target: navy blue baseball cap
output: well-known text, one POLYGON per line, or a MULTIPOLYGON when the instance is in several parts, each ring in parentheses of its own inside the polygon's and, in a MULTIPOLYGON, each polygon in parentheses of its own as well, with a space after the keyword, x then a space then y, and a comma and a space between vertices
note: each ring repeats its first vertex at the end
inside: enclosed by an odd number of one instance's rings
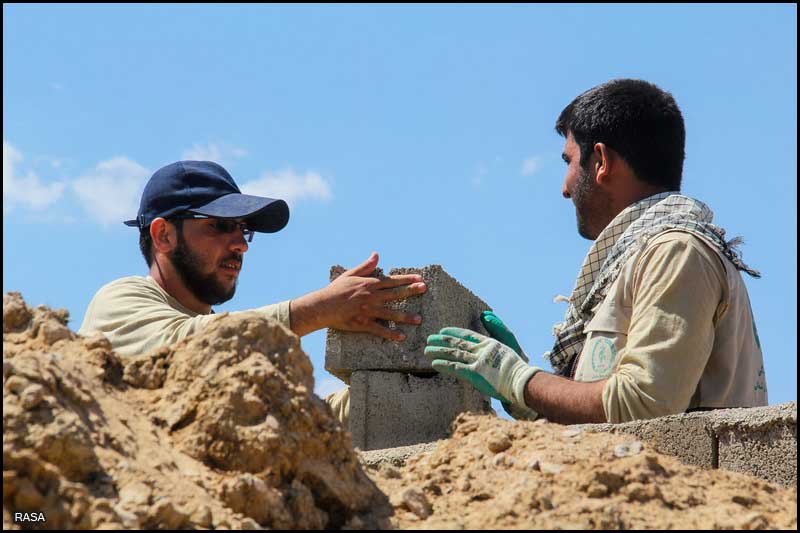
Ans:
POLYGON ((126 225, 144 228, 150 225, 155 218, 172 216, 187 213, 204 215, 217 218, 241 218, 245 220, 249 229, 259 232, 274 233, 285 227, 289 218, 289 208, 284 200, 243 194, 230 175, 223 167, 216 163, 208 161, 179 161, 163 167, 154 173, 144 188, 137 217, 133 220, 123 221, 126 225))

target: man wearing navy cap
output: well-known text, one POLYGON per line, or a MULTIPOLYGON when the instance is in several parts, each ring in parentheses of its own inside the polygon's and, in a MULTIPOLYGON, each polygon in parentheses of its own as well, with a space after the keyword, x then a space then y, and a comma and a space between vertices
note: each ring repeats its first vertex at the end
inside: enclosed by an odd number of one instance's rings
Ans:
MULTIPOLYGON (((243 194, 227 171, 216 163, 205 161, 179 161, 159 169, 151 178, 144 189, 137 218, 124 224, 140 228, 140 248, 149 268, 148 277, 132 276, 113 281, 100 289, 89 305, 79 335, 102 332, 120 355, 137 355, 173 343, 203 329, 214 317, 211 307, 233 298, 244 257, 255 232, 274 233, 286 226, 290 210, 283 200, 243 194)), ((379 280, 369 276, 377 267, 378 255, 374 252, 365 262, 346 272, 326 287, 298 298, 254 309, 276 320, 300 336, 328 327, 349 331, 367 332, 390 340, 401 341, 404 336, 377 323, 377 319, 417 325, 422 317, 388 309, 383 304, 425 292, 426 287, 419 275, 398 275, 379 280)))

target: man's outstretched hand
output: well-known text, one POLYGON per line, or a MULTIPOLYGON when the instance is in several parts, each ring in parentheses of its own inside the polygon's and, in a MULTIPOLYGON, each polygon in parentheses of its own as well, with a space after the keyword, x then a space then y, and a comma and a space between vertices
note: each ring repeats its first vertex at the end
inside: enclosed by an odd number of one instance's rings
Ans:
MULTIPOLYGON (((492 311, 484 311, 481 316, 481 321, 484 327, 492 338, 511 348, 527 363, 530 361, 519 344, 516 337, 499 317, 492 311)), ((522 406, 513 403, 501 402, 505 411, 516 420, 534 420, 538 418, 538 414, 526 405, 522 406)))
POLYGON ((452 327, 445 327, 437 334, 428 336, 424 352, 432 361, 432 367, 440 373, 450 375, 473 385, 482 393, 495 398, 506 404, 512 404, 522 409, 527 409, 524 396, 528 381, 541 369, 527 365, 526 361, 513 349, 497 340, 468 329, 452 327))
POLYGON ((290 305, 291 321, 291 329, 297 334, 301 336, 319 329, 330 328, 346 331, 370 333, 389 340, 402 341, 406 337, 398 331, 394 331, 378 323, 377 319, 392 321, 398 323, 419 325, 422 319, 419 315, 400 312, 385 307, 385 303, 424 293, 427 289, 420 275, 395 275, 380 279, 371 277, 377 266, 380 257, 374 251, 368 259, 356 267, 346 271, 324 288, 291 301, 290 305))
POLYGON ((527 363, 529 359, 519 344, 514 334, 508 328, 502 320, 492 311, 484 311, 481 315, 481 322, 491 337, 511 348, 527 363))

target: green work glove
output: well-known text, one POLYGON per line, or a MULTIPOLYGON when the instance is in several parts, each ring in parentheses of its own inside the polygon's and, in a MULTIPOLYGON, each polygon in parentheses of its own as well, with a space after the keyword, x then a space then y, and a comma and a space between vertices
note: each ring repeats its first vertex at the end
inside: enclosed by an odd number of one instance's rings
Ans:
POLYGON ((514 350, 526 363, 529 359, 520 346, 515 336, 507 327, 500 318, 495 315, 493 311, 484 311, 481 315, 481 321, 490 336, 514 350))
MULTIPOLYGON (((515 336, 507 327, 500 318, 495 315, 493 311, 484 311, 481 316, 481 321, 485 328, 493 338, 513 349, 526 362, 530 361, 519 344, 515 336)), ((503 402, 502 405, 507 414, 517 420, 537 420, 538 414, 527 406, 523 407, 503 402)))
POLYGON ((443 329, 437 334, 429 336, 424 353, 433 360, 432 367, 440 373, 451 375, 463 381, 467 381, 484 394, 494 397, 502 402, 525 408, 524 394, 525 388, 532 376, 542 369, 528 366, 514 350, 492 338, 467 329, 449 327, 443 329))

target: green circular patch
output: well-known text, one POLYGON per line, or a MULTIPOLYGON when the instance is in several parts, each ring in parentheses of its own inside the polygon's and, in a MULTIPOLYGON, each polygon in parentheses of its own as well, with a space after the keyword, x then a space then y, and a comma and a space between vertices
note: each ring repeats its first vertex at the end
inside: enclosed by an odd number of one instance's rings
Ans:
POLYGON ((604 338, 598 338, 594 342, 591 359, 592 368, 595 373, 605 376, 610 372, 613 366, 616 355, 616 351, 613 343, 610 339, 604 338))

